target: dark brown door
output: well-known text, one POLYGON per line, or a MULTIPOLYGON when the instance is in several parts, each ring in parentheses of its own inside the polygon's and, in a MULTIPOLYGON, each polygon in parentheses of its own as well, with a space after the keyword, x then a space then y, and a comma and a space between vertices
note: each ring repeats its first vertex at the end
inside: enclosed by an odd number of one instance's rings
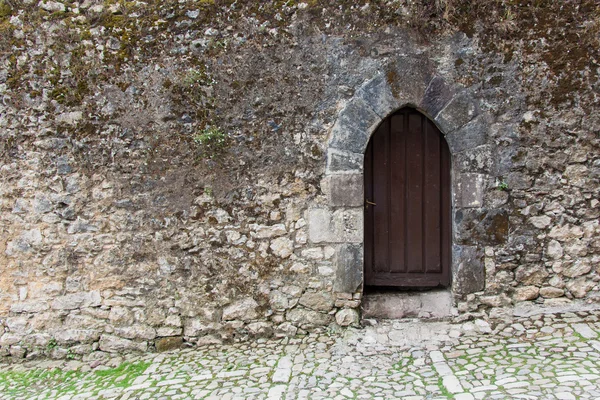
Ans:
POLYGON ((450 153, 444 137, 434 124, 421 113, 411 108, 404 108, 383 121, 370 140, 365 155, 365 284, 371 286, 422 287, 448 286, 450 280, 450 236, 451 232, 450 209, 450 153))

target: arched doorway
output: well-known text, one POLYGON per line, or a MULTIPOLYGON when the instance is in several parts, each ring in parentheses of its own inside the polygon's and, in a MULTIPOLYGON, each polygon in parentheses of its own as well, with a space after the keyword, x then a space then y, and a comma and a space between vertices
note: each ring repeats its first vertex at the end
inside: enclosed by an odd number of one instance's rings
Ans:
POLYGON ((406 107, 386 118, 375 131, 368 144, 364 160, 365 219, 364 278, 365 286, 378 287, 398 287, 403 288, 448 286, 450 282, 451 245, 451 164, 449 147, 439 129, 424 115, 415 109, 406 107))

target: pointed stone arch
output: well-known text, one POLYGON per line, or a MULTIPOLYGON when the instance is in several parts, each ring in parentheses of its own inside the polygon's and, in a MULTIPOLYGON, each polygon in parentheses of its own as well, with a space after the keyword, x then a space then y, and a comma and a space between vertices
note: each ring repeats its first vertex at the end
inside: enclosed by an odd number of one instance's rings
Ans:
POLYGON ((456 297, 483 290, 485 285, 484 262, 484 246, 492 240, 506 241, 508 216, 501 210, 482 210, 485 190, 490 181, 490 166, 478 164, 478 157, 489 158, 488 132, 491 122, 487 114, 482 112, 473 90, 461 88, 448 82, 434 70, 422 55, 401 57, 362 84, 342 107, 328 137, 323 188, 327 198, 327 205, 309 208, 309 239, 314 243, 329 243, 336 246, 334 291, 345 295, 360 296, 363 282, 363 167, 364 153, 371 136, 384 119, 404 106, 414 107, 434 122, 446 139, 452 156, 452 212, 453 218, 452 259, 452 292, 456 297), (487 237, 488 232, 479 232, 474 219, 490 219, 497 238, 487 237))

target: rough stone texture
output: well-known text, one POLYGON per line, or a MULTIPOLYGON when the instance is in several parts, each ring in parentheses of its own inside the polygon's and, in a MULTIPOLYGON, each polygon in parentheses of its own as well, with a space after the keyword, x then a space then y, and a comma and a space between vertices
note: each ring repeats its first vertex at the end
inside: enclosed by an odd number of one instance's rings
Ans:
POLYGON ((597 105, 598 9, 596 2, 539 2, 526 8, 504 2, 472 2, 469 7, 427 2, 340 2, 200 2, 167 0, 159 2, 128 2, 110 5, 59 1, 3 1, 0 10, 0 214, 0 355, 66 357, 69 346, 76 355, 100 346, 119 352, 155 346, 156 337, 185 335, 185 340, 226 341, 271 333, 283 337, 331 323, 336 312, 360 306, 362 286, 362 153, 372 132, 384 117, 406 104, 418 107, 442 129, 453 155, 453 295, 461 313, 503 313, 494 309, 531 296, 540 287, 539 301, 598 300, 600 192, 599 110, 597 105), (335 300, 330 314, 308 309, 299 302, 305 293, 320 293, 335 300))
POLYGON ((466 294, 480 291, 484 289, 485 285, 485 273, 483 259, 484 254, 481 250, 474 246, 455 246, 453 264, 454 268, 453 273, 453 291, 460 294, 466 294))

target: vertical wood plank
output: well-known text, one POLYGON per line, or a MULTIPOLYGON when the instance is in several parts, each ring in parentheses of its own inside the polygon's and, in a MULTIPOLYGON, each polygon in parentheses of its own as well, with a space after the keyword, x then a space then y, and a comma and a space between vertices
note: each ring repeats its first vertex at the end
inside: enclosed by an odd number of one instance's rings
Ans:
POLYGON ((405 260, 406 236, 405 237, 406 229, 405 213, 406 185, 406 133, 405 131, 407 123, 407 113, 399 113, 391 117, 390 138, 390 208, 390 237, 389 241, 390 255, 390 272, 406 272, 405 260))
POLYGON ((407 195, 406 220, 407 228, 406 245, 407 257, 406 255, 407 272, 424 272, 422 256, 423 254, 423 228, 422 224, 423 208, 423 157, 422 124, 423 120, 420 114, 412 111, 408 113, 407 147, 406 186, 407 195))
POLYGON ((424 208, 423 212, 424 230, 424 244, 425 272, 441 272, 441 176, 441 159, 440 148, 441 136, 431 121, 424 119, 426 128, 424 133, 425 145, 424 169, 425 173, 424 178, 424 208))
POLYGON ((380 126, 373 136, 373 197, 372 202, 377 203, 373 208, 373 223, 374 227, 373 244, 373 270, 376 272, 389 272, 389 212, 388 205, 390 200, 389 189, 389 130, 390 122, 387 118, 380 126))

